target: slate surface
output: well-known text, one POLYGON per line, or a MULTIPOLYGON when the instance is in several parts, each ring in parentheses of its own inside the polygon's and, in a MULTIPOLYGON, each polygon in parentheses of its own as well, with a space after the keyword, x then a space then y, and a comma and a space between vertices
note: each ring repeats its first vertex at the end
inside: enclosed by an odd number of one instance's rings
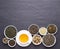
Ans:
POLYGON ((0 49, 59 49, 60 47, 60 0, 0 0, 0 49), (10 46, 5 45, 2 43, 2 39, 4 36, 4 28, 8 25, 13 25, 17 27, 18 31, 23 29, 27 29, 30 24, 38 24, 40 28, 41 27, 43 26, 46 27, 49 25, 47 24, 52 24, 52 23, 57 25, 58 29, 58 31, 56 35, 55 35, 57 39, 56 45, 51 48, 47 48, 41 44, 42 45, 36 46, 35 46, 32 44, 29 46, 25 48, 19 47, 21 46, 16 45, 16 47, 12 48, 8 47, 10 46))

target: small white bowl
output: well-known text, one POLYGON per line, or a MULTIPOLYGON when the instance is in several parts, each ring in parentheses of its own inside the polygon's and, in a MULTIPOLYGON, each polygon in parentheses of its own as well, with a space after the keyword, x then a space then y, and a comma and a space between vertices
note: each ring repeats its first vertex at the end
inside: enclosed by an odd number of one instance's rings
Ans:
POLYGON ((6 44, 8 43, 8 39, 4 37, 2 40, 3 43, 6 44))
MULTIPOLYGON (((31 24, 28 28, 29 33, 30 31, 29 30, 32 25, 34 25, 38 27, 38 29, 39 29, 39 26, 36 24, 31 24)), ((37 34, 39 30, 36 32, 35 34, 37 34)), ((34 35, 34 34, 30 33, 33 35, 34 35)))
POLYGON ((33 36, 32 42, 34 45, 40 45, 42 41, 42 37, 40 35, 36 34, 33 36), (37 44, 33 41, 33 40, 35 36, 39 36, 41 39, 41 41, 37 44))
POLYGON ((11 47, 15 47, 16 46, 16 41, 13 39, 10 39, 8 42, 8 46, 11 47), (11 40, 15 41, 15 44, 12 46, 9 44, 10 40, 11 40))
POLYGON ((16 34, 18 32, 16 27, 12 25, 7 25, 9 26, 6 26, 4 30, 4 34, 7 39, 12 39, 16 37, 15 35, 13 38, 6 37, 8 36, 6 35, 5 32, 8 27, 14 27, 16 30, 16 34))
MULTIPOLYGON (((56 27, 56 32, 55 33, 50 33, 48 32, 49 34, 56 34, 58 30, 57 26, 55 24, 50 24, 47 26, 47 30, 50 25, 54 25, 56 27)), ((48 31, 48 30, 47 31, 48 31)))
POLYGON ((39 34, 44 35, 48 34, 47 33, 47 28, 43 27, 42 26, 39 30, 39 34), (40 31, 43 30, 44 32, 44 28, 45 30, 44 34, 40 31))

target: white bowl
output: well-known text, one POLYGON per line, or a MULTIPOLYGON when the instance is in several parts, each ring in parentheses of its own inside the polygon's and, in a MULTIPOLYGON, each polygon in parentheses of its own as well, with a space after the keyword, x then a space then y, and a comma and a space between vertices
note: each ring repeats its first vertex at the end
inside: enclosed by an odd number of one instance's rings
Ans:
MULTIPOLYGON (((43 42, 41 43, 46 47, 51 47, 55 45, 56 43, 56 38, 53 34, 54 39, 55 39, 53 44, 49 46, 47 45, 43 42)), ((51 33, 51 35, 52 35, 52 34, 51 33)), ((44 36, 43 37, 44 39, 44 36)))
MULTIPOLYGON (((47 30, 50 25, 54 25, 56 27, 56 32, 55 33, 50 33, 48 32, 49 34, 56 34, 58 30, 57 26, 55 24, 50 24, 47 26, 47 30)), ((48 30, 47 31, 48 31, 48 30)))
POLYGON ((7 39, 12 39, 16 37, 15 35, 13 38, 6 37, 8 36, 6 35, 5 32, 8 27, 14 27, 16 30, 16 34, 17 32, 17 28, 16 27, 12 25, 7 25, 9 26, 6 26, 4 30, 4 34, 7 39))
MULTIPOLYGON (((28 31, 32 25, 34 25, 38 27, 38 29, 40 28, 39 27, 37 24, 32 24, 28 27, 28 31)), ((35 33, 34 34, 30 33, 33 35, 38 33, 39 30, 35 33)), ((29 30, 29 32, 30 32, 30 31, 29 30)))
POLYGON ((14 39, 10 39, 8 42, 8 46, 13 47, 15 47, 16 46, 16 41, 14 39), (15 42, 15 44, 12 46, 9 44, 10 40, 14 40, 15 42))
POLYGON ((39 30, 39 34, 44 35, 48 34, 47 33, 47 28, 43 27, 42 26, 39 30), (42 30, 45 30, 44 34, 40 31, 42 30))
POLYGON ((40 45, 42 41, 42 38, 40 35, 36 34, 33 36, 32 42, 34 45, 40 45), (39 36, 40 39, 41 37, 41 41, 37 44, 33 41, 33 40, 35 36, 39 36))

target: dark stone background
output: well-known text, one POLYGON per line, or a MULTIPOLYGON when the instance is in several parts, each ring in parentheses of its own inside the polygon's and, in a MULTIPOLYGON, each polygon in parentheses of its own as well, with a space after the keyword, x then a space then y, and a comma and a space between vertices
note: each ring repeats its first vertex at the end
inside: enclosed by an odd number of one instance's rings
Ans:
POLYGON ((60 47, 60 30, 59 32, 60 28, 60 22, 59 24, 60 20, 60 0, 0 0, 0 49, 60 49, 59 45, 60 47), (41 44, 42 45, 36 46, 35 46, 32 44, 29 46, 25 48, 19 47, 21 46, 16 45, 16 47, 12 48, 8 47, 10 46, 5 45, 2 43, 2 39, 4 36, 4 28, 8 25, 13 25, 17 27, 18 31, 23 29, 27 29, 30 24, 34 24, 32 23, 37 24, 41 27, 43 26, 47 27, 49 25, 47 24, 52 24, 52 23, 57 25, 58 29, 58 31, 56 35, 55 35, 57 39, 56 45, 51 48, 47 48, 41 44))

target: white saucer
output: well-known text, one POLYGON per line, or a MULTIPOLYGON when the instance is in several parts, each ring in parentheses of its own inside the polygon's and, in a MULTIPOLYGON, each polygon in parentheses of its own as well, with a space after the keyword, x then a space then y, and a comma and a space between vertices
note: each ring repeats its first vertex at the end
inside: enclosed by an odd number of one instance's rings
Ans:
POLYGON ((22 30, 18 32, 16 36, 16 41, 19 46, 24 47, 29 46, 31 44, 32 40, 32 36, 30 32, 26 30, 22 30), (20 42, 19 37, 21 34, 27 34, 29 38, 28 42, 23 44, 23 43, 20 42))

